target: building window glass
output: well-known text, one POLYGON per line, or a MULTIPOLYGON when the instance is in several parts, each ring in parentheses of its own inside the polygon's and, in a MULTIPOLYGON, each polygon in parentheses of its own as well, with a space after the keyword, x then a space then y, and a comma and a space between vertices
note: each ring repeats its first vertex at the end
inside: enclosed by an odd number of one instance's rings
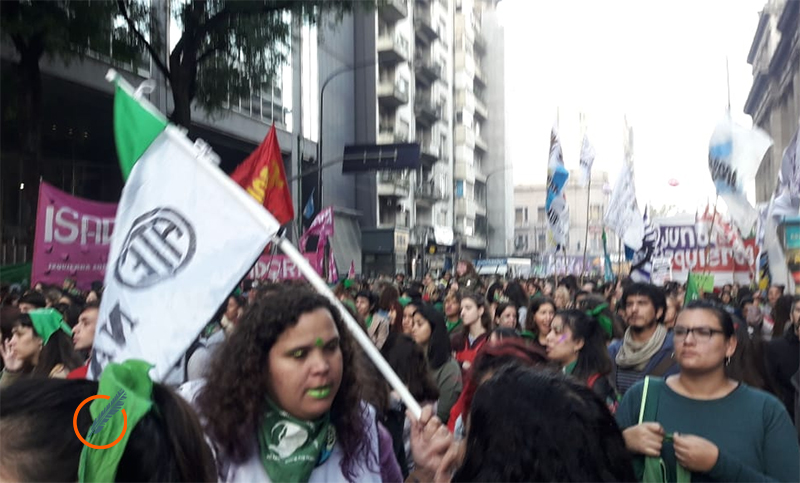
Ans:
POLYGON ((545 207, 538 207, 537 212, 537 220, 539 223, 543 223, 547 221, 547 219, 545 207))
POLYGON ((455 186, 455 194, 456 198, 464 198, 464 181, 462 180, 457 180, 455 186))

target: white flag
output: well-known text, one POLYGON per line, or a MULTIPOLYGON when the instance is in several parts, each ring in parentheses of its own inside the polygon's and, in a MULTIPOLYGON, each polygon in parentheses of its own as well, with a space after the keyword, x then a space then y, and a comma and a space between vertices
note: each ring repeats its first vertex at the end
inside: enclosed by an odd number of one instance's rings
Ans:
POLYGON ((580 156, 580 165, 582 172, 581 186, 587 186, 591 178, 591 171, 595 157, 595 150, 588 138, 588 135, 584 134, 580 156))
POLYGON ((548 169, 546 201, 545 206, 549 227, 549 245, 557 250, 566 249, 566 244, 569 231, 569 210, 564 190, 569 178, 569 172, 565 167, 557 129, 554 125, 551 131, 551 139, 548 169))
POLYGON ((645 230, 643 216, 638 207, 636 196, 632 164, 624 162, 611 195, 608 208, 604 218, 606 226, 615 232, 622 240, 624 245, 634 250, 639 250, 642 246, 645 230))
MULTIPOLYGON (((246 272, 279 228, 277 221, 232 180, 207 159, 207 154, 196 147, 175 127, 167 126, 161 131, 151 133, 154 137, 133 167, 120 199, 105 277, 105 289, 99 313, 89 378, 96 379, 106 364, 136 357, 154 364, 152 376, 156 380, 163 380, 246 272)), ((125 123, 126 117, 115 115, 115 131, 118 147, 124 144, 120 136, 126 136, 141 143, 141 125, 125 123)))
POLYGON ((747 129, 733 122, 730 116, 726 116, 716 127, 709 142, 709 170, 718 195, 724 200, 728 208, 728 212, 742 233, 749 233, 758 216, 757 212, 747 200, 744 191, 745 184, 754 178, 765 153, 772 144, 772 140, 765 131, 758 128, 747 129))

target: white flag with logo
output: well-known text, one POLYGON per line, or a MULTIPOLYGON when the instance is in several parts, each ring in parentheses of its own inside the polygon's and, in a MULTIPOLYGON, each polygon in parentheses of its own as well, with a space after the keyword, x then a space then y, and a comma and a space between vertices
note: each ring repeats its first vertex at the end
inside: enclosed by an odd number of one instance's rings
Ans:
POLYGON ((130 153, 141 153, 133 166, 120 199, 105 278, 105 288, 99 315, 88 378, 96 379, 106 363, 138 358, 154 364, 152 375, 155 380, 163 380, 247 271, 279 228, 277 221, 221 170, 178 129, 165 123, 149 122, 148 109, 131 98, 119 85, 115 101, 115 134, 121 161, 130 153))
POLYGON ((708 164, 710 173, 718 194, 726 203, 729 215, 737 225, 742 233, 749 233, 759 214, 748 201, 744 192, 744 186, 754 178, 765 154, 773 142, 767 133, 759 128, 747 129, 735 123, 728 115, 718 123, 710 139, 708 164))
POLYGON ((632 163, 624 162, 611 195, 608 208, 604 218, 606 226, 614 231, 622 240, 624 245, 634 250, 639 250, 642 246, 645 233, 645 228, 642 214, 638 207, 635 190, 632 163))
POLYGON ((582 175, 581 184, 583 187, 587 186, 591 178, 591 171, 595 157, 595 149, 588 139, 588 135, 584 134, 580 156, 580 164, 582 175))

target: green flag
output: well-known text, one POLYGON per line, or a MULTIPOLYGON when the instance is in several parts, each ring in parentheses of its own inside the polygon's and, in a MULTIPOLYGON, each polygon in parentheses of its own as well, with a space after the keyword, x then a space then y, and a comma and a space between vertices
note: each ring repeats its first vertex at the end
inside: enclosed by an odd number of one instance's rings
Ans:
POLYGON ((114 133, 118 156, 123 177, 126 181, 136 162, 144 153, 155 139, 163 132, 167 125, 167 121, 162 114, 154 109, 146 107, 131 96, 128 91, 117 85, 114 101, 114 133), (125 129, 118 129, 118 126, 125 126, 125 129))
POLYGON ((692 301, 700 299, 701 292, 706 293, 713 292, 714 282, 714 274, 697 274, 689 272, 687 282, 687 286, 684 304, 687 304, 692 301))

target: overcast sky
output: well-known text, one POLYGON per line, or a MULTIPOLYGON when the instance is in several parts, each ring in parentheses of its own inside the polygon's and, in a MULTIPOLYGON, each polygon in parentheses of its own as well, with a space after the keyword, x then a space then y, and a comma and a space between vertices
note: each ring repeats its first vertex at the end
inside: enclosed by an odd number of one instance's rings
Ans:
POLYGON ((752 119, 742 111, 752 82, 752 70, 746 59, 765 0, 680 0, 669 2, 647 2, 631 0, 502 0, 499 7, 506 30, 506 127, 516 184, 545 183, 550 129, 559 113, 562 147, 568 169, 577 168, 580 145, 579 112, 585 112, 589 136, 597 151, 595 169, 608 171, 613 185, 623 160, 623 118, 625 114, 634 130, 635 176, 640 207, 646 202, 655 207, 671 203, 693 212, 715 194, 707 168, 708 140, 716 124, 724 114, 727 105, 726 54, 729 60, 732 113, 736 121, 750 127, 752 119), (675 189, 667 183, 672 177, 681 183, 675 189))

